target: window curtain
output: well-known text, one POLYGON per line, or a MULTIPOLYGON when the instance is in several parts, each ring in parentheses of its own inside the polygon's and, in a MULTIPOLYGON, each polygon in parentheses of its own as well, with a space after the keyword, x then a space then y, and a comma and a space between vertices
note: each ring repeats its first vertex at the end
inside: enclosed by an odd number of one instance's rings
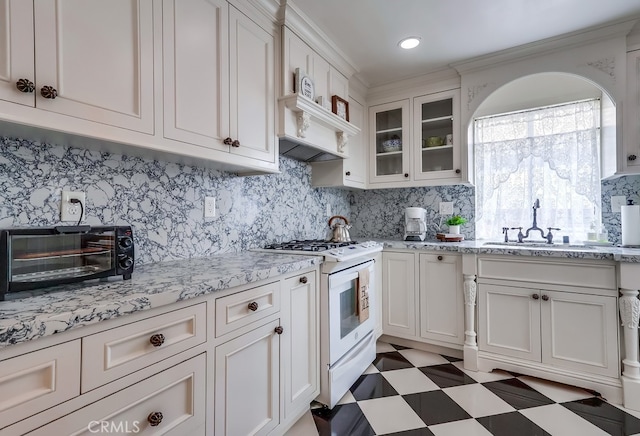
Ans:
MULTIPOLYGON (((476 216, 476 237, 480 239, 503 240, 502 227, 523 227, 523 233, 532 226, 533 206, 536 199, 540 199, 540 207, 537 211, 537 226, 547 231, 547 226, 562 229, 554 232, 557 242, 564 235, 570 236, 572 242, 585 240, 591 225, 598 226, 601 214, 600 149, 600 100, 588 100, 514 113, 475 119, 474 141, 477 207, 476 216)), ((530 234, 528 239, 541 240, 541 235, 539 231, 530 234)), ((510 239, 516 239, 517 230, 511 230, 510 239)))

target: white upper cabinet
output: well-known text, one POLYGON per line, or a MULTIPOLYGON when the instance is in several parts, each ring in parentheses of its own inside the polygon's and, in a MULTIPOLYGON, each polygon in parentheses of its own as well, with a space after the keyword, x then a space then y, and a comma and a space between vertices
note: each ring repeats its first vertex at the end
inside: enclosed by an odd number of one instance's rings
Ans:
MULTIPOLYGON (((100 0, 34 0, 35 44, 35 78, 36 106, 41 109, 75 117, 146 133, 153 133, 153 23, 152 2, 144 0, 111 0, 107 2, 100 0)), ((26 43, 20 43, 21 50, 30 50, 26 43)))
POLYGON ((0 99, 31 106, 35 105, 34 62, 33 48, 34 44, 33 21, 33 2, 22 0, 0 0, 0 99), (24 82, 23 92, 18 89, 17 83, 21 78, 24 82))
POLYGON ((370 145, 370 179, 370 184, 411 181, 411 175, 409 171, 411 155, 411 135, 409 121, 409 99, 373 106, 369 110, 369 124, 371 132, 370 145))
POLYGON ((196 144, 223 151, 229 151, 230 146, 223 143, 224 139, 229 136, 229 113, 227 109, 229 100, 228 77, 228 3, 224 0, 163 0, 163 60, 164 100, 164 137, 180 141, 196 144))

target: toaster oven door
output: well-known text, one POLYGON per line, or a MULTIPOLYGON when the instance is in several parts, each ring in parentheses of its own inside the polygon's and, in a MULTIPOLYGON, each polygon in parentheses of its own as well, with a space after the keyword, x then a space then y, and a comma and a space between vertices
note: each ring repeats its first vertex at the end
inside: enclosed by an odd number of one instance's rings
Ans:
POLYGON ((57 282, 62 283, 73 281, 80 278, 100 277, 114 268, 116 235, 114 230, 96 232, 82 233, 47 234, 48 235, 13 234, 9 235, 8 247, 9 257, 8 280, 14 290, 33 288, 33 284, 48 282, 52 284, 57 282))

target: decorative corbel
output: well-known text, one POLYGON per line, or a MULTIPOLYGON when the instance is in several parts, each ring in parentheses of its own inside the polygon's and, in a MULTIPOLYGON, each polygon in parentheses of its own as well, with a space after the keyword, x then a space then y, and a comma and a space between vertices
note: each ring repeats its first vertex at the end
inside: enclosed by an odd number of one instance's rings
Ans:
POLYGON ((339 131, 341 132, 336 132, 338 145, 338 152, 343 153, 346 151, 346 146, 348 142, 348 134, 345 132, 339 131))
POLYGON ((311 117, 309 113, 303 111, 298 114, 297 118, 298 136, 298 137, 302 138, 306 137, 306 132, 307 130, 310 126, 310 121, 311 117))

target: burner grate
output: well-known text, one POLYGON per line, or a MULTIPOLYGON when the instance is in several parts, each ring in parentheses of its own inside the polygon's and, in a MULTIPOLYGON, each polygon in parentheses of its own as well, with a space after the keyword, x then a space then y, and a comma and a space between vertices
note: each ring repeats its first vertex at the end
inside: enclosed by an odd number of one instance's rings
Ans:
POLYGON ((287 242, 274 244, 270 244, 264 247, 266 249, 298 251, 307 251, 318 252, 343 247, 357 244, 357 241, 341 242, 331 242, 317 239, 319 240, 292 240, 287 242))

